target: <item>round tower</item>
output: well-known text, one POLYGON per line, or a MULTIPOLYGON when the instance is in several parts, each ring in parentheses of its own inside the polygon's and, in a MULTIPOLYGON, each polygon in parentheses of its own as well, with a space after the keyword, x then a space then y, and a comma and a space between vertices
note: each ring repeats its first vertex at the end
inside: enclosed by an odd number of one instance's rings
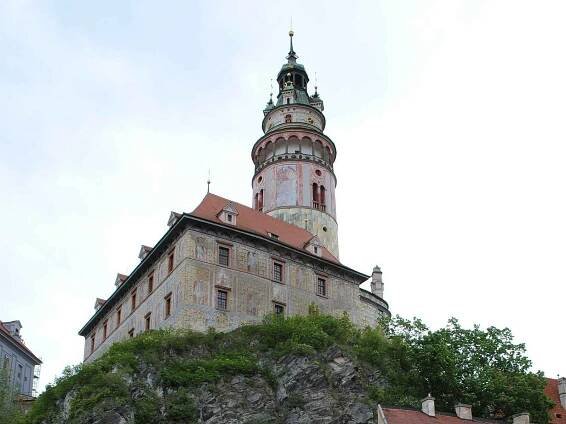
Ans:
POLYGON ((325 126, 324 107, 315 85, 315 92, 311 97, 308 93, 309 78, 304 66, 297 62, 297 56, 293 48, 293 32, 289 31, 290 49, 287 59, 287 63, 283 65, 277 76, 279 92, 275 104, 272 93, 264 112, 262 127, 264 134, 252 147, 252 157, 255 167, 255 172, 252 182, 254 208, 265 213, 305 229, 318 236, 319 240, 335 257, 339 258, 338 237, 338 227, 336 219, 336 200, 335 196, 336 178, 333 169, 333 164, 336 157, 336 148, 331 139, 323 133, 325 126))

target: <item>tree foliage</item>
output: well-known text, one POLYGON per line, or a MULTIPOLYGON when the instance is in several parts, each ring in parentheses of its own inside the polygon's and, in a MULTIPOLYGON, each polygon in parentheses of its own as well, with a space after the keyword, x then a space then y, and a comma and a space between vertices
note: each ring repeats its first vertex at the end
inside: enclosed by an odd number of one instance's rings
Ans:
POLYGON ((0 367, 0 424, 14 424, 22 422, 23 417, 16 403, 16 393, 13 387, 10 383, 10 378, 8 370, 4 367, 0 367))
POLYGON ((526 354, 525 344, 514 344, 512 332, 507 328, 501 329, 490 327, 484 330, 476 325, 469 329, 463 328, 457 319, 451 318, 446 326, 435 331, 429 330, 419 319, 407 320, 396 316, 384 323, 384 330, 391 342, 397 344, 397 354, 409 365, 405 369, 399 368, 401 375, 392 372, 391 377, 403 392, 424 395, 430 392, 436 399, 437 409, 450 411, 457 402, 469 403, 473 406, 474 415, 489 418, 508 417, 518 412, 529 411, 534 422, 548 423, 548 408, 552 405, 543 392, 546 381, 541 373, 530 372, 532 364, 526 354))

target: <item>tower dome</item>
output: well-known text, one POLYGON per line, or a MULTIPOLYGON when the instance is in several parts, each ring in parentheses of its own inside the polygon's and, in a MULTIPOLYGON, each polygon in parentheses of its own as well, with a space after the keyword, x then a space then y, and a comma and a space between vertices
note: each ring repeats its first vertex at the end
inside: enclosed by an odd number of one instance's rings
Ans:
POLYGON ((332 140, 324 134, 325 123, 324 104, 317 91, 311 97, 308 93, 309 78, 304 66, 297 62, 298 57, 293 47, 294 32, 290 31, 290 48, 286 62, 276 76, 279 90, 275 103, 271 97, 264 111, 262 129, 264 134, 252 147, 252 157, 255 167, 255 172, 252 182, 254 207, 265 213, 308 230, 335 256, 339 257, 335 194, 336 180, 333 168, 333 164, 336 157, 336 149, 332 140))

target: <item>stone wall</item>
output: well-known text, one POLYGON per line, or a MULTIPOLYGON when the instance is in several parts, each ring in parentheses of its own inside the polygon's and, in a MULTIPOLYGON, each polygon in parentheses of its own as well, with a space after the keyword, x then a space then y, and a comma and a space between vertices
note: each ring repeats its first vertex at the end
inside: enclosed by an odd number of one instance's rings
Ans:
POLYGON ((275 303, 285 306, 285 315, 306 314, 311 303, 317 304, 322 312, 339 316, 346 312, 353 322, 361 326, 375 325, 381 313, 375 302, 361 301, 359 285, 329 270, 315 270, 312 264, 286 249, 269 250, 266 246, 202 229, 188 228, 175 244, 175 262, 173 271, 168 275, 166 267, 167 255, 160 259, 155 271, 156 279, 152 294, 147 292, 147 273, 137 283, 138 306, 131 312, 131 290, 119 303, 122 307, 122 322, 117 326, 116 307, 98 322, 96 329, 96 345, 93 354, 90 348, 90 335, 85 338, 85 360, 89 361, 98 357, 114 342, 128 338, 131 329, 137 334, 145 330, 145 315, 151 311, 151 328, 175 327, 204 331, 211 327, 221 331, 232 330, 246 323, 259 322, 266 314, 274 312, 275 303), (218 264, 218 245, 230 248, 230 263, 228 267, 218 264), (217 289, 228 291, 228 309, 223 311, 217 308, 217 289), (283 265, 283 282, 278 282, 272 279, 274 260, 283 265), (317 296, 316 285, 319 275, 327 281, 327 296, 317 296), (165 317, 165 297, 172 293, 172 307, 171 316, 165 317), (108 336, 103 340, 103 323, 108 318, 108 336))

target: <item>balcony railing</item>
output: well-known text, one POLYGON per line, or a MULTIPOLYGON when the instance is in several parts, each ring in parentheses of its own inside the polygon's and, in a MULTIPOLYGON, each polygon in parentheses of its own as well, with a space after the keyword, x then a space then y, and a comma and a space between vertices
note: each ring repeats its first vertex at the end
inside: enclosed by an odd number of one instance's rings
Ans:
POLYGON ((319 202, 313 201, 313 207, 314 209, 318 209, 324 212, 326 208, 325 204, 320 204, 319 202))
POLYGON ((327 167, 331 170, 333 170, 333 165, 327 159, 317 156, 308 154, 298 153, 287 153, 283 154, 276 155, 266 158, 264 157, 259 159, 258 163, 256 165, 256 173, 264 167, 271 163, 282 160, 301 160, 312 161, 320 164, 327 167))

